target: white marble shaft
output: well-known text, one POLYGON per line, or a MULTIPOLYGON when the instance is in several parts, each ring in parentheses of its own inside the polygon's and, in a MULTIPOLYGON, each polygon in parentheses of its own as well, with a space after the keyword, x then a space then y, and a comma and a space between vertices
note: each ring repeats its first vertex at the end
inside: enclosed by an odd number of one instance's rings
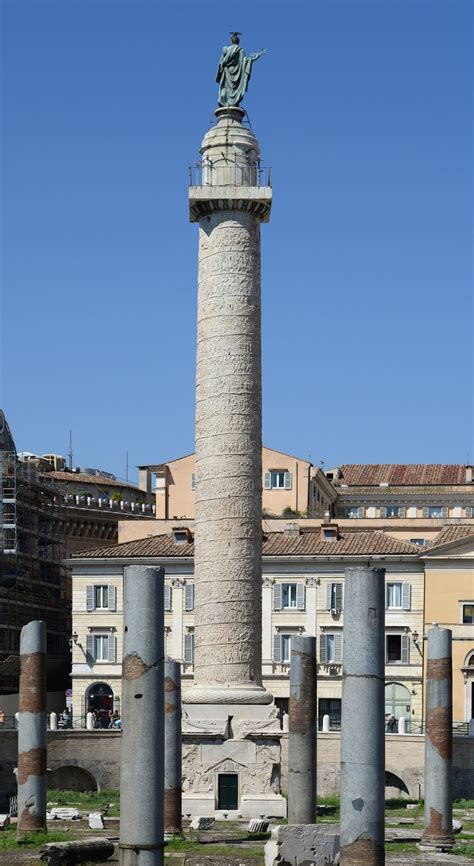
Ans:
MULTIPOLYGON (((250 195, 256 188, 243 186, 238 189, 238 199, 229 200, 229 187, 221 186, 222 198, 216 201, 214 185, 214 212, 201 215, 199 222, 199 267, 196 410, 195 653, 194 673, 196 690, 214 689, 213 699, 218 700, 219 689, 232 689, 243 693, 261 690, 261 402, 260 214, 254 210, 250 195)), ((244 128, 233 119, 221 115, 219 122, 223 127, 218 136, 214 131, 211 138, 221 150, 225 138, 225 155, 230 160, 244 128)), ((212 159, 213 149, 205 140, 203 146, 208 160, 212 159)), ((258 145, 248 155, 254 161, 258 145)), ((242 161, 241 147, 237 157, 242 161)))

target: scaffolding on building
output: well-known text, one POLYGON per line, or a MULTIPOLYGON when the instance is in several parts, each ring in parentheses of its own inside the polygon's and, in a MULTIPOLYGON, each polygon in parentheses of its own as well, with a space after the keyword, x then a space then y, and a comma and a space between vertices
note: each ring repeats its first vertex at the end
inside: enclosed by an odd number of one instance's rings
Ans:
POLYGON ((67 676, 70 666, 69 642, 70 628, 70 579, 63 563, 65 555, 65 540, 61 530, 62 495, 56 484, 41 472, 35 463, 18 457, 13 438, 4 415, 0 410, 0 468, 1 490, 0 515, 0 693, 8 693, 17 690, 19 663, 19 641, 21 628, 34 618, 46 621, 49 689, 54 690, 67 684, 67 676))

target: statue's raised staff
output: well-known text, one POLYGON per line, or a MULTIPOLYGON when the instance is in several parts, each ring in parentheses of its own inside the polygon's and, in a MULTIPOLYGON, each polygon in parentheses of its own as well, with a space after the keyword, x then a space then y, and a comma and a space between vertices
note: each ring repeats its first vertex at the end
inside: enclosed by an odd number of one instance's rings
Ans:
POLYGON ((247 89, 251 74, 253 62, 266 53, 265 49, 245 57, 244 50, 240 47, 239 32, 231 32, 231 45, 223 47, 216 77, 219 87, 218 102, 220 106, 239 106, 247 89))

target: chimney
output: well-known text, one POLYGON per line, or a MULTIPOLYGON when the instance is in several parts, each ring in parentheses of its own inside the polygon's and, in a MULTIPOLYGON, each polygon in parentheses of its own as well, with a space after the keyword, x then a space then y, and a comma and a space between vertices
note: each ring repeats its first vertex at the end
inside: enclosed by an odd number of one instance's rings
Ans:
POLYGON ((466 483, 472 483, 473 481, 473 468, 471 465, 467 465, 465 469, 465 479, 466 483))
POLYGON ((291 522, 286 524, 284 528, 284 534, 287 536, 300 536, 301 532, 299 524, 295 522, 291 522))

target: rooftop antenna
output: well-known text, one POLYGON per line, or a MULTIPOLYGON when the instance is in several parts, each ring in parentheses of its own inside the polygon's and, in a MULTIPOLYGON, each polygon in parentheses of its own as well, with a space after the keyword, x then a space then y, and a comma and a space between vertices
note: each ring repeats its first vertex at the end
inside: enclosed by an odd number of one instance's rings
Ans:
POLYGON ((69 470, 72 471, 73 465, 73 453, 72 434, 72 430, 70 430, 69 433, 69 445, 68 460, 69 470))

